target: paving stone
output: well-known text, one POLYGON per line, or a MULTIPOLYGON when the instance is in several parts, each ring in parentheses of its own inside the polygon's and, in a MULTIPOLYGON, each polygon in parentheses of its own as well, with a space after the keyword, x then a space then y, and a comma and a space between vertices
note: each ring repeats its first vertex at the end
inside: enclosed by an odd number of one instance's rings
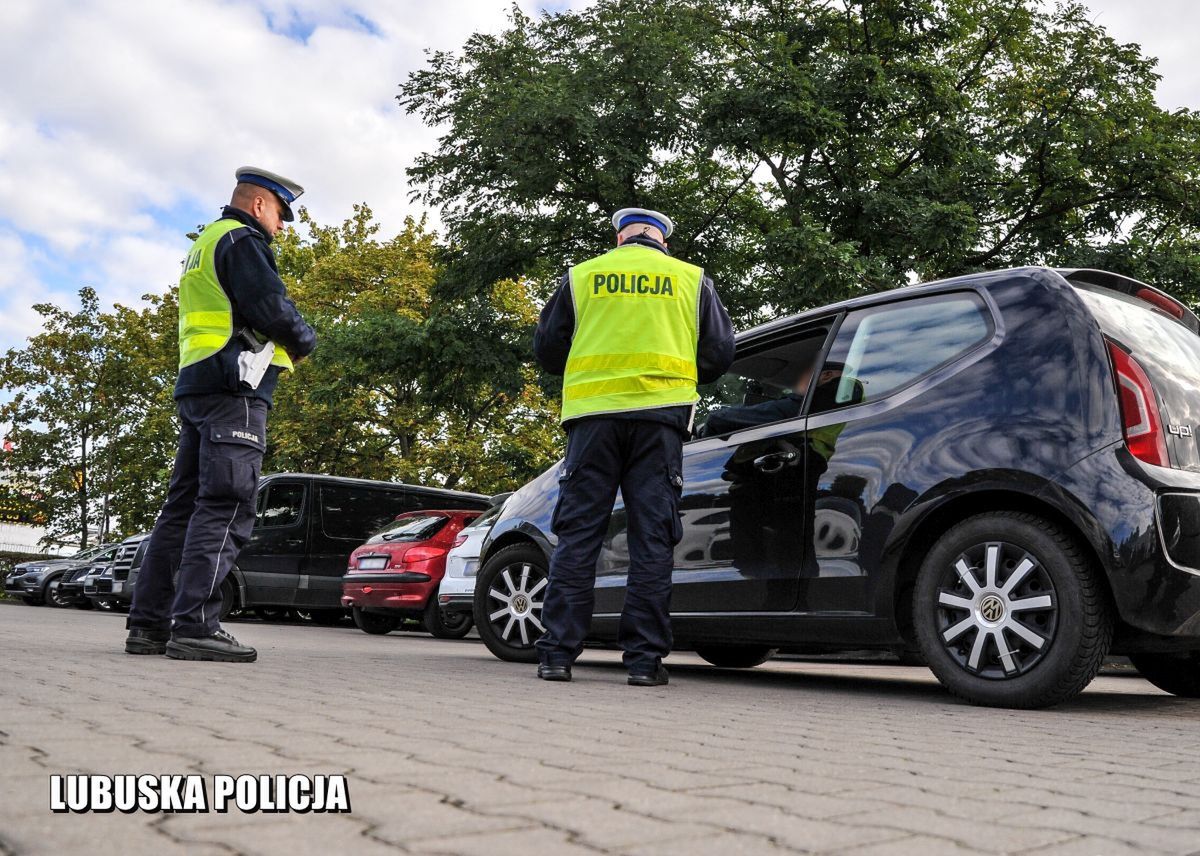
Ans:
POLYGON ((123 623, 118 616, 0 604, 0 651, 37 644, 37 658, 0 660, 0 853, 284 853, 565 854, 602 853, 650 856, 819 852, 845 854, 1035 853, 1068 856, 1200 852, 1200 706, 1163 695, 1136 676, 1101 676, 1081 698, 1046 712, 966 707, 941 690, 926 669, 777 660, 747 672, 713 669, 691 654, 672 655, 672 686, 652 694, 627 688, 617 652, 587 649, 570 685, 538 683, 530 666, 497 662, 477 641, 440 641, 417 633, 372 637, 353 629, 245 622, 230 629, 261 652, 256 665, 184 663, 122 654, 123 623), (48 810, 49 774, 54 773, 267 773, 346 774, 352 814, 52 815, 48 810))

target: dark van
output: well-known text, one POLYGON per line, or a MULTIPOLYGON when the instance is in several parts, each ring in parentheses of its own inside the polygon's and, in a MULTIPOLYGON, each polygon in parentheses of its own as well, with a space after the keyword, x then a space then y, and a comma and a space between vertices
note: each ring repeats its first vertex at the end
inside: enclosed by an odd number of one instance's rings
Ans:
POLYGON ((261 480, 257 497, 257 518, 249 540, 224 585, 222 618, 235 608, 294 607, 311 613, 315 619, 341 614, 342 578, 352 551, 402 513, 427 508, 487 510, 491 500, 483 495, 380 481, 307 474, 285 473, 268 475, 261 480))

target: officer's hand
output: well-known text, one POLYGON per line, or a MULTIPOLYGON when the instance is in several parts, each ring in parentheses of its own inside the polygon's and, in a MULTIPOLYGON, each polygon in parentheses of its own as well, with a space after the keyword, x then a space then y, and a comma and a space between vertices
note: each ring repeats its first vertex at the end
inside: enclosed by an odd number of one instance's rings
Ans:
POLYGON ((298 364, 305 360, 307 356, 298 356, 294 355, 289 352, 288 355, 293 364, 298 364))

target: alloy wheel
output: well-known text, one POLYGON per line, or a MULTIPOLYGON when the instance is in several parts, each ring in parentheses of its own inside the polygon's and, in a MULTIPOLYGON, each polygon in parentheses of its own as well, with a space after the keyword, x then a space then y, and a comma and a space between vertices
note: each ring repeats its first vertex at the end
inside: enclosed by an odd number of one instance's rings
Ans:
POLYGON ((1059 612, 1058 597, 1049 574, 1035 556, 1019 546, 1003 542, 989 542, 975 545, 961 553, 940 578, 937 596, 938 634, 950 657, 968 673, 990 679, 1010 679, 1026 673, 1040 662, 1050 649, 1057 625, 1059 612))
POLYGON ((544 630, 540 617, 544 599, 544 591, 548 582, 547 576, 530 563, 515 563, 506 567, 497 575, 488 591, 488 618, 500 639, 511 644, 516 644, 515 636, 519 635, 521 644, 528 647, 544 630))

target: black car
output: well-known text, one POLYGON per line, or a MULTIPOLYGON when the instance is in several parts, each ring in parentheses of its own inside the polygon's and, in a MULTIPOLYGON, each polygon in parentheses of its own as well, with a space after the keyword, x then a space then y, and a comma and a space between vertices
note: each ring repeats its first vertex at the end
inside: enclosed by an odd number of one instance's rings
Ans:
MULTIPOLYGON (((944 686, 974 703, 1020 707, 1048 706, 1083 691, 1108 653, 1128 654, 1145 677, 1169 693, 1200 696, 1200 320, 1177 300, 1143 283, 1101 271, 1024 268, 969 276, 862 297, 763 325, 740 335, 731 373, 702 389, 697 424, 718 408, 780 400, 803 371, 818 369, 793 417, 692 440, 684 446, 683 539, 676 550, 671 611, 676 643, 721 666, 755 666, 776 649, 817 653, 866 648, 919 651, 944 686)), ((503 659, 533 661, 529 640, 537 637, 560 473, 556 466, 517 492, 491 531, 473 603, 478 630, 492 652, 503 659)), ((618 501, 600 557, 592 631, 598 641, 615 639, 628 565, 625 512, 618 501)))
POLYGON ((140 567, 141 561, 149 544, 149 533, 140 533, 122 541, 112 563, 112 573, 107 592, 101 592, 108 596, 108 601, 119 608, 127 607, 132 599, 132 582, 131 575, 135 575, 135 569, 140 567))
MULTIPOLYGON (((343 576, 351 552, 403 512, 432 508, 488 509, 490 499, 483 495, 388 482, 317 475, 288 473, 263 477, 257 496, 257 518, 250 537, 229 577, 224 581, 223 619, 233 608, 296 608, 318 621, 338 619, 345 614, 341 601, 343 576)), ((137 574, 131 574, 127 585, 131 588, 137 574)))
POLYGON ((18 564, 5 579, 5 593, 19 597, 30 605, 48 604, 61 607, 77 604, 81 593, 80 589, 64 584, 76 574, 86 570, 92 562, 107 561, 115 552, 116 544, 105 544, 86 550, 67 558, 48 558, 18 564))

